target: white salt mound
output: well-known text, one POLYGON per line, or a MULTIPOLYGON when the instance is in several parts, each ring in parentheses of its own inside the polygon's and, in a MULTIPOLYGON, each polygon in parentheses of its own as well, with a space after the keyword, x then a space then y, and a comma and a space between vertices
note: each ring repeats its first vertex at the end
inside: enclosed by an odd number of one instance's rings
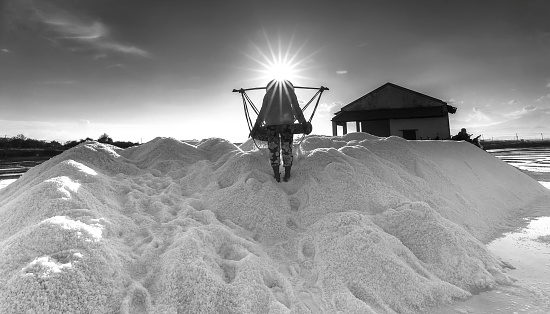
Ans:
POLYGON ((538 183, 469 143, 437 141, 407 141, 396 137, 380 138, 361 133, 353 133, 342 137, 308 136, 296 149, 291 181, 282 184, 274 181, 266 150, 252 150, 250 141, 238 147, 222 139, 202 140, 195 145, 168 138, 158 138, 146 144, 124 150, 94 142, 84 143, 32 169, 15 182, 0 191, 0 313, 419 313, 427 307, 470 296, 471 292, 510 283, 502 262, 483 246, 526 204, 550 193, 538 183))

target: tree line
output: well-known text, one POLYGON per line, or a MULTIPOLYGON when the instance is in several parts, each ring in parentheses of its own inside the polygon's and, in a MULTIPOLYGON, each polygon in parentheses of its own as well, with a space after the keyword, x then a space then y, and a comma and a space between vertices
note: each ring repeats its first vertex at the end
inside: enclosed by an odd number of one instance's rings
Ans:
MULTIPOLYGON (((95 140, 89 137, 84 139, 67 141, 63 144, 57 141, 49 141, 27 138, 24 134, 19 134, 10 138, 0 138, 0 149, 38 149, 55 151, 56 150, 65 150, 76 146, 87 141, 93 141, 95 140)), ((126 148, 138 145, 140 144, 127 141, 114 141, 107 133, 103 133, 96 141, 101 143, 110 144, 122 148, 126 148)))

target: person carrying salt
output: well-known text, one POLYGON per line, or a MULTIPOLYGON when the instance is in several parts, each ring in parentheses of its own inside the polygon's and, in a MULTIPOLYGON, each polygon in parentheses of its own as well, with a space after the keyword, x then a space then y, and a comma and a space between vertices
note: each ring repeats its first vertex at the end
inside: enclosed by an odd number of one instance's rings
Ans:
POLYGON ((263 123, 266 126, 268 147, 270 154, 270 160, 276 181, 280 183, 280 174, 279 169, 281 156, 281 151, 285 172, 283 179, 286 183, 290 178, 290 174, 293 160, 292 150, 294 121, 298 120, 301 124, 305 126, 307 122, 300 107, 295 93, 293 84, 289 81, 272 80, 267 85, 261 108, 251 134, 258 130, 263 123))

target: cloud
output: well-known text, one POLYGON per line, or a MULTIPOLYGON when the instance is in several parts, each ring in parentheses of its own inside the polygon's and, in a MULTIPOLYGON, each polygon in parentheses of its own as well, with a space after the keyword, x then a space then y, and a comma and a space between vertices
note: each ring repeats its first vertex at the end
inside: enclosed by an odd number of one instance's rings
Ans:
POLYGON ((0 49, 0 51, 4 52, 5 53, 10 53, 11 51, 7 49, 3 48, 5 49, 0 49))
POLYGON ((476 122, 492 122, 492 119, 478 107, 473 107, 472 109, 472 113, 469 113, 466 121, 469 122, 475 121, 476 122))
POLYGON ((349 72, 346 70, 339 70, 335 72, 339 75, 347 74, 349 72))
POLYGON ((66 39, 71 39, 87 41, 93 41, 97 39, 103 38, 108 35, 108 30, 105 25, 98 21, 87 23, 72 16, 66 16, 55 14, 53 15, 41 15, 42 22, 50 26, 59 34, 59 38, 66 39))
POLYGON ((515 111, 505 114, 504 115, 504 116, 516 119, 526 114, 539 109, 540 108, 530 105, 524 107, 520 110, 515 111))
POLYGON ((96 51, 94 58, 100 55, 104 55, 108 52, 112 52, 138 56, 143 57, 150 57, 149 52, 136 46, 123 43, 115 38, 108 26, 97 19, 80 14, 75 11, 69 11, 53 5, 51 3, 31 0, 28 5, 32 7, 33 19, 26 19, 26 24, 35 24, 31 28, 36 30, 40 36, 49 40, 57 46, 62 47, 74 52, 90 51, 96 51))
POLYGON ((447 99, 447 103, 453 105, 460 104, 464 104, 464 101, 463 100, 459 100, 452 98, 448 100, 447 99))
POLYGON ((539 98, 534 101, 536 102, 542 102, 546 97, 547 96, 543 96, 539 97, 539 98))
POLYGON ((93 59, 96 60, 103 58, 107 58, 107 55, 104 53, 99 53, 101 54, 97 54, 96 57, 95 55, 93 59))
POLYGON ((143 57, 150 57, 150 54, 146 51, 142 49, 132 46, 123 45, 118 43, 112 42, 101 42, 97 44, 97 46, 107 50, 110 50, 122 53, 131 54, 137 55, 143 57))
POLYGON ((105 67, 106 69, 119 68, 125 68, 126 66, 124 64, 119 63, 115 64, 109 65, 105 67))
POLYGON ((506 104, 513 105, 519 104, 519 102, 517 100, 513 99, 511 100, 506 104))
POLYGON ((326 103, 320 103, 317 109, 317 115, 325 117, 330 116, 340 109, 343 105, 342 102, 338 101, 339 102, 334 102, 330 104, 326 103))
POLYGON ((550 88, 550 84, 549 82, 546 86, 546 87, 550 88))
POLYGON ((540 103, 542 103, 544 100, 549 99, 550 99, 550 93, 546 95, 544 95, 533 101, 540 103))
POLYGON ((82 119, 81 119, 77 121, 77 124, 78 126, 89 127, 91 124, 90 120, 82 119))

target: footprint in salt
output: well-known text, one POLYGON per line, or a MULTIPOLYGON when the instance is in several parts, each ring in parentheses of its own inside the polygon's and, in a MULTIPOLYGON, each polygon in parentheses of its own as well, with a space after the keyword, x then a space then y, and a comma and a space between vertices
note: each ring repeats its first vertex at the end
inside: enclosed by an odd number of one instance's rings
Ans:
POLYGON ((287 217, 286 226, 290 229, 296 231, 300 228, 298 227, 297 223, 292 219, 294 218, 289 217, 288 219, 287 217))
POLYGON ((315 313, 322 312, 321 302, 322 296, 322 290, 317 283, 319 279, 319 269, 317 269, 315 260, 316 254, 316 249, 313 237, 305 237, 301 242, 299 246, 301 249, 300 253, 302 258, 299 264, 300 266, 300 276, 303 280, 302 286, 298 292, 301 302, 307 306, 311 312, 315 313))
POLYGON ((299 198, 293 195, 289 197, 289 203, 292 216, 287 218, 286 226, 290 229, 294 231, 299 231, 304 228, 300 228, 299 217, 294 215, 300 210, 301 202, 299 198))
POLYGON ((236 263, 240 261, 248 255, 253 254, 240 244, 232 243, 225 243, 220 246, 217 253, 220 258, 218 264, 223 272, 223 278, 226 283, 231 283, 235 278, 237 273, 238 263, 236 263))
POLYGON ((294 196, 291 196, 289 199, 290 203, 291 211, 295 212, 299 211, 301 203, 299 198, 294 196))
POLYGON ((301 251, 302 259, 300 262, 300 273, 301 277, 305 279, 305 286, 312 287, 316 285, 319 275, 319 271, 316 266, 315 258, 316 254, 316 250, 313 238, 309 237, 305 237, 301 242, 301 251))
POLYGON ((188 202, 189 205, 195 209, 195 210, 200 211, 204 210, 204 205, 202 201, 203 200, 197 199, 190 199, 188 202))
POLYGON ((135 235, 132 247, 132 251, 137 254, 141 255, 150 243, 154 240, 154 236, 153 235, 148 229, 144 228, 143 228, 135 235))
POLYGON ((151 308, 151 297, 147 289, 142 286, 138 283, 134 282, 121 306, 121 313, 126 314, 145 314, 150 312, 151 308))
POLYGON ((271 291, 272 295, 274 296, 276 300, 282 304, 287 308, 290 309, 290 299, 287 294, 282 284, 279 279, 272 276, 270 276, 266 274, 263 279, 263 281, 266 287, 268 287, 271 291))

